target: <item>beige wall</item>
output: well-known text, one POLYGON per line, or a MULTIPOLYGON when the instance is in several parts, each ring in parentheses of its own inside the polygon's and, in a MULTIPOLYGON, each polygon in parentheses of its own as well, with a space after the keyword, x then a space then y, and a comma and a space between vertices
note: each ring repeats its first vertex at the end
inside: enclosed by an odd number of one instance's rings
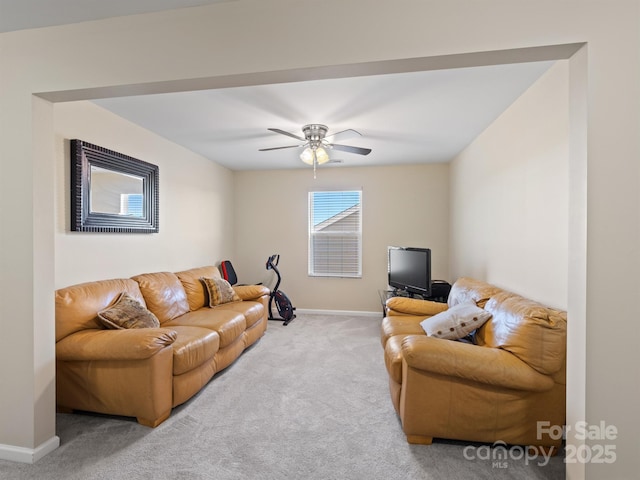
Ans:
POLYGON ((569 67, 567 61, 560 61, 553 66, 468 147, 451 162, 451 268, 453 277, 466 275, 482 279, 558 308, 567 309, 569 204, 569 67))
POLYGON ((297 308, 308 309, 362 311, 382 311, 377 290, 386 288, 387 272, 387 245, 427 247, 432 249, 432 272, 435 278, 448 278, 448 164, 389 167, 319 167, 315 180, 311 169, 271 171, 236 172, 235 206, 238 217, 237 228, 237 259, 232 259, 241 281, 260 281, 264 275, 264 268, 267 257, 275 253, 281 254, 280 270, 283 278, 281 288, 289 297, 297 308), (363 275, 360 279, 311 277, 307 273, 307 252, 308 192, 316 190, 347 190, 362 189, 363 235, 363 275))
POLYGON ((640 43, 638 39, 640 8, 639 0, 539 0, 535 2, 506 2, 502 0, 401 0, 376 4, 373 9, 369 0, 324 0, 322 9, 341 13, 330 18, 334 34, 322 37, 322 47, 308 52, 308 22, 301 21, 318 2, 310 0, 246 0, 186 9, 0 35, 0 266, 0 383, 0 446, 0 454, 18 451, 20 458, 40 456, 55 445, 55 353, 53 341, 54 239, 54 145, 52 101, 85 99, 99 96, 199 88, 266 81, 285 81, 412 68, 414 58, 443 60, 451 66, 481 58, 480 63, 514 61, 513 48, 518 59, 533 59, 537 53, 526 48, 582 42, 587 46, 570 63, 571 172, 580 174, 578 181, 570 180, 570 244, 580 247, 570 253, 569 343, 583 342, 588 362, 579 354, 568 358, 568 370, 573 371, 574 388, 568 390, 568 402, 584 413, 583 421, 617 425, 616 460, 613 464, 568 464, 568 478, 632 478, 640 469, 637 442, 640 420, 636 407, 640 400, 640 385, 619 374, 640 361, 633 336, 619 334, 629 330, 640 313, 637 298, 640 287, 640 201, 640 146, 637 135, 640 130, 640 43), (478 57, 477 52, 498 52, 478 57))
POLYGON ((145 130, 87 101, 55 104, 54 112, 56 182, 55 221, 55 288, 82 282, 108 278, 125 277, 152 271, 176 271, 197 266, 217 264, 220 259, 234 254, 234 215, 230 208, 233 186, 233 172, 145 130), (160 203, 159 234, 107 234, 70 231, 69 198, 69 139, 78 138, 159 166, 160 203))

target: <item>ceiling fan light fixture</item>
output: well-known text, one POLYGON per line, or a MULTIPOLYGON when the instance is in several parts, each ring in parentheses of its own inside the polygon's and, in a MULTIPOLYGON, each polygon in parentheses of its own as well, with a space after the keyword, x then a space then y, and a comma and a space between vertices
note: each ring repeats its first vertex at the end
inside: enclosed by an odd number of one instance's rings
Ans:
MULTIPOLYGON (((307 147, 300 155, 300 159, 305 163, 309 165, 313 165, 314 153, 313 149, 311 147, 307 147)), ((326 151, 323 147, 319 147, 315 150, 316 160, 317 164, 323 164, 329 162, 329 157, 326 151)))
POLYGON ((300 159, 305 163, 309 165, 313 165, 313 152, 311 148, 305 148, 305 149, 300 155, 300 159))
POLYGON ((318 147, 316 150, 316 155, 317 163, 319 164, 323 164, 329 161, 329 157, 327 152, 326 151, 323 147, 318 147))

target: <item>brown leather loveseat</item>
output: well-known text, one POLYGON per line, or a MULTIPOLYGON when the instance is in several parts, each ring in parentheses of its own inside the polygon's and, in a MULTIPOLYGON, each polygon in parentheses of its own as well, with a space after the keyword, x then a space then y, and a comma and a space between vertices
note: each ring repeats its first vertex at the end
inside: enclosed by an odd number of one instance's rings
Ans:
POLYGON ((96 281, 67 287, 56 291, 56 367, 57 406, 60 411, 81 410, 115 415, 136 417, 140 424, 155 427, 168 418, 172 408, 185 402, 201 389, 215 374, 228 366, 263 335, 267 327, 267 304, 270 290, 261 285, 237 286, 233 288, 240 300, 209 307, 209 295, 200 278, 221 278, 218 269, 212 265, 174 273, 164 272, 142 274, 130 278, 96 281), (160 323, 158 328, 138 328, 108 329, 98 320, 98 313, 112 306, 125 292, 154 315, 160 323))
POLYGON ((390 298, 387 302, 387 314, 382 323, 382 338, 392 400, 409 443, 431 444, 433 438, 541 447, 548 451, 562 444, 560 436, 552 433, 565 423, 565 398, 566 312, 553 309, 481 281, 461 277, 452 287, 447 304, 400 297, 390 298), (480 307, 489 319, 474 331, 474 336, 454 340, 436 337, 441 331, 428 335, 420 322, 427 320, 427 324, 446 315, 440 313, 463 307, 480 307))

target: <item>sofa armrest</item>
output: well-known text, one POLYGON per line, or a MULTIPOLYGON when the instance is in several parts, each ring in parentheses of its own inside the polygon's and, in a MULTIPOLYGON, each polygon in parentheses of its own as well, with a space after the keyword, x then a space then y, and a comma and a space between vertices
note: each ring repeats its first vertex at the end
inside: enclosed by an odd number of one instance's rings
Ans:
POLYGON ((58 360, 69 361, 108 360, 139 360, 149 358, 164 348, 172 344, 177 339, 177 333, 171 329, 163 328, 142 328, 138 329, 111 330, 99 329, 82 330, 66 337, 56 343, 56 356, 58 360))
POLYGON ((541 374, 509 352, 496 348, 491 348, 465 343, 425 336, 411 335, 402 340, 402 355, 407 367, 442 375, 460 378, 479 383, 505 388, 528 391, 548 391, 555 385, 552 377, 541 374))
POLYGON ((249 300, 259 300, 262 296, 270 294, 270 290, 266 286, 262 285, 234 285, 233 288, 237 295, 244 301, 249 300))
POLYGON ((429 316, 435 315, 448 309, 447 303, 436 302, 427 300, 423 300, 405 297, 392 297, 386 300, 387 315, 406 315, 429 316))

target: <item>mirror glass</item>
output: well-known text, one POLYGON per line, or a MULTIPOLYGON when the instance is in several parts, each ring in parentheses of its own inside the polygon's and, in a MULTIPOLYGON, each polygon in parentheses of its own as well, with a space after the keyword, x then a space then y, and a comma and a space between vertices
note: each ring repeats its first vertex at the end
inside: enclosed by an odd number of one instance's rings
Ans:
POLYGON ((143 194, 144 178, 110 170, 91 165, 90 170, 90 213, 104 213, 135 217, 144 217, 143 203, 144 201, 143 194))

